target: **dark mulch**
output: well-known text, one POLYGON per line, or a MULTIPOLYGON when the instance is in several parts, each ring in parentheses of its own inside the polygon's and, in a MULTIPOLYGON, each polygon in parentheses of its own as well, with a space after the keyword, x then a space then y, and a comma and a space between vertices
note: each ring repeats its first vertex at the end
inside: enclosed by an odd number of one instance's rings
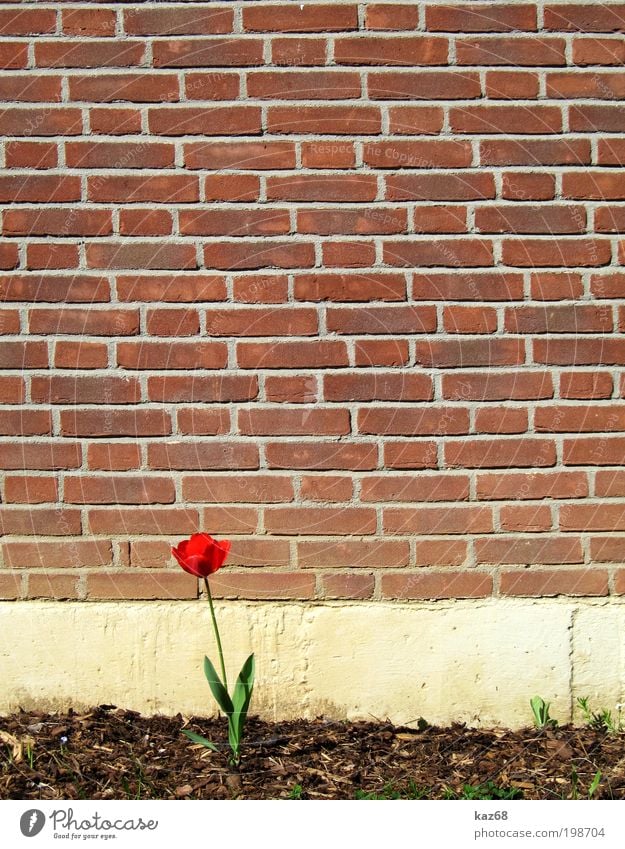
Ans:
POLYGON ((100 706, 87 713, 48 714, 24 712, 0 719, 0 799, 180 799, 254 798, 354 799, 367 792, 389 797, 457 798, 472 792, 464 786, 502 788, 526 799, 585 798, 598 770, 602 775, 594 798, 625 799, 625 758, 622 734, 611 734, 588 727, 564 727, 540 731, 530 728, 519 731, 471 729, 458 725, 447 728, 428 727, 423 730, 368 722, 295 721, 270 724, 253 719, 248 720, 246 742, 238 774, 228 768, 223 720, 192 719, 186 726, 225 747, 217 754, 193 744, 179 732, 185 721, 180 717, 146 717, 110 706, 100 706))

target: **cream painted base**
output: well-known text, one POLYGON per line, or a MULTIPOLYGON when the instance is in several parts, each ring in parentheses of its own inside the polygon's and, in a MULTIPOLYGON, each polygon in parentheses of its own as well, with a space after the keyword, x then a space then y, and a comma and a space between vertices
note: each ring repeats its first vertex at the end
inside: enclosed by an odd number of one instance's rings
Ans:
MULTIPOLYGON (((257 653, 257 681, 252 704, 253 712, 268 720, 317 717, 388 720, 399 724, 414 722, 420 715, 436 725, 460 721, 473 725, 518 727, 532 723, 528 700, 537 693, 552 702, 552 714, 561 721, 571 720, 576 696, 589 696, 594 709, 623 702, 625 603, 618 600, 519 600, 493 599, 424 603, 327 603, 315 605, 287 602, 226 602, 216 605, 231 677, 252 649, 257 653)), ((18 709, 83 709, 105 702, 146 713, 211 715, 213 701, 201 669, 205 652, 217 663, 208 609, 203 602, 151 602, 69 603, 33 602, 0 602, 0 714, 18 709)))

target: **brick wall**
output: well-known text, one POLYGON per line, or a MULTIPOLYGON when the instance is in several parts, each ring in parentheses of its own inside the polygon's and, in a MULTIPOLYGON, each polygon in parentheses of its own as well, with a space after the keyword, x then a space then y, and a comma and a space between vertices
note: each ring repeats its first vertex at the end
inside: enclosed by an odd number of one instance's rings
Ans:
POLYGON ((0 3, 2 240, 0 244, 0 363, 3 562, 0 579, 2 598, 187 598, 197 595, 196 582, 171 564, 170 544, 200 529, 233 540, 231 566, 214 577, 215 594, 253 598, 421 598, 624 593, 625 387, 624 229, 625 91, 625 4, 258 2, 229 3, 0 3))

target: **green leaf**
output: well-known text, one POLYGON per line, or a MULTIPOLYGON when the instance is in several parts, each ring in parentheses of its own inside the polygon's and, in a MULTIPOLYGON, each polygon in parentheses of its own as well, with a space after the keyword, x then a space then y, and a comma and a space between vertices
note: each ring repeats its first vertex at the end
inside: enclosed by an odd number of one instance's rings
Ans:
POLYGON ((236 724, 237 739, 240 741, 252 694, 255 674, 255 663, 254 654, 251 654, 243 665, 236 682, 233 694, 232 701, 234 709, 233 720, 236 724))
POLYGON ((204 671, 210 688, 213 695, 224 713, 229 716, 235 711, 229 695, 209 658, 205 656, 204 661, 204 671))
POLYGON ((187 730, 182 729, 182 733, 195 743, 200 744, 213 751, 218 751, 217 746, 202 736, 194 732, 187 730))

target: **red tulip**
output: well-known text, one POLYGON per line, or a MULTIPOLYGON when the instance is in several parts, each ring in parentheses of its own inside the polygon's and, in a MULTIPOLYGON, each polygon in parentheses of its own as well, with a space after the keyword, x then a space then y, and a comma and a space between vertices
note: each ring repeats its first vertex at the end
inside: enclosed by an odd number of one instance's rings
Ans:
POLYGON ((172 548, 172 552, 182 569, 196 577, 205 578, 219 570, 222 566, 228 555, 231 545, 230 541, 225 540, 217 541, 207 534, 198 533, 192 535, 190 539, 181 541, 176 548, 172 548))

